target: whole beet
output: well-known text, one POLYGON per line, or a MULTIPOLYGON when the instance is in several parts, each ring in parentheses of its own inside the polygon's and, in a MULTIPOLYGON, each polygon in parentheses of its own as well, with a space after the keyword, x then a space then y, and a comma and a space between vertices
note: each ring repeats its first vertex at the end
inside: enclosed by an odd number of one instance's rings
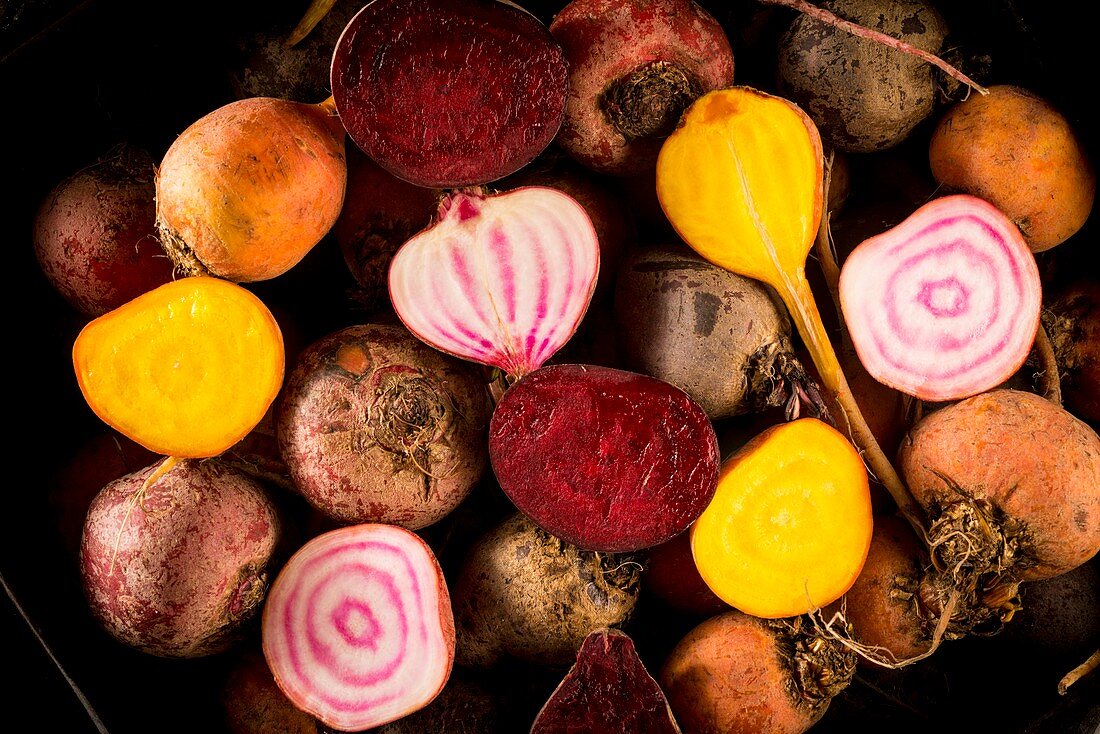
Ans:
POLYGON ((197 657, 221 651, 234 641, 238 628, 261 607, 267 588, 282 527, 275 507, 263 489, 250 478, 213 461, 181 460, 169 471, 145 486, 160 466, 154 465, 108 484, 93 501, 84 527, 80 563, 86 595, 95 618, 118 640, 146 652, 165 657, 197 657))

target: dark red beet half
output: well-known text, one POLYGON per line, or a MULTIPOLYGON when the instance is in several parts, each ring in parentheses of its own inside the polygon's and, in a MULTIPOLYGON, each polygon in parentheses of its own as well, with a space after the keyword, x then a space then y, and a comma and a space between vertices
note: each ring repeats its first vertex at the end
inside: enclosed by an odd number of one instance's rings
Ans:
POLYGON ((640 660, 630 637, 615 630, 606 629, 588 634, 578 654, 576 663, 541 710, 532 727, 530 734, 680 734, 681 730, 675 720, 664 693, 640 660))
POLYGON ((352 19, 337 44, 331 72, 332 91, 340 117, 354 142, 388 171, 414 184, 439 188, 482 184, 507 176, 532 160, 553 140, 562 122, 567 88, 567 69, 562 50, 544 25, 517 5, 497 0, 374 0, 352 19))
POLYGON ((490 423, 490 459, 501 488, 524 514, 551 534, 588 551, 619 552, 640 550, 665 542, 686 529, 702 512, 715 492, 720 457, 715 433, 703 409, 676 387, 650 377, 610 368, 580 365, 556 365, 536 370, 512 386, 497 405, 490 423))

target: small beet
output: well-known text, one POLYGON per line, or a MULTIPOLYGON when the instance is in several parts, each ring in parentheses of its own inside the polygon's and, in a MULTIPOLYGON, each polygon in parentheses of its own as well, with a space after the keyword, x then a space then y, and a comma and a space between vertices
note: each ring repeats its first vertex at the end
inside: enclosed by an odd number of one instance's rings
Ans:
POLYGON ((196 657, 219 652, 233 642, 242 624, 261 608, 282 527, 275 508, 265 491, 249 477, 211 461, 202 462, 183 460, 158 477, 163 468, 154 465, 108 484, 93 501, 86 521, 81 550, 81 568, 85 589, 93 614, 113 636, 125 643, 151 654, 170 657, 196 657))
POLYGON ((561 124, 567 88, 567 70, 562 51, 547 29, 532 15, 513 3, 494 0, 373 0, 350 21, 335 49, 331 78, 333 94, 340 117, 353 141, 384 168, 413 184, 438 188, 479 185, 504 177, 532 161, 553 139, 561 124))
POLYGON ((729 610, 729 606, 716 596, 700 575, 692 555, 689 533, 683 533, 667 542, 650 549, 644 578, 645 588, 673 608, 690 614, 708 616, 729 610))
POLYGON ((717 438, 705 412, 682 391, 662 381, 629 372, 593 366, 557 365, 543 368, 513 385, 498 404, 490 423, 490 459, 500 485, 517 507, 546 531, 584 549, 609 552, 638 550, 663 543, 686 529, 705 509, 716 488, 719 458, 717 438))
POLYGON ((442 690, 450 674, 454 655, 454 626, 447 587, 435 556, 417 535, 395 526, 365 524, 328 532, 308 542, 294 554, 273 583, 263 614, 263 652, 280 688, 295 705, 321 719, 326 725, 345 731, 359 731, 390 722, 423 708, 442 690))
POLYGON ((531 729, 531 734, 681 734, 677 724, 664 694, 639 657, 630 637, 616 630, 602 630, 589 634, 579 650, 576 663, 539 713, 531 729))
POLYGON ((235 663, 226 680, 222 693, 222 701, 225 712, 225 721, 231 734, 324 734, 324 729, 317 719, 293 705, 279 689, 263 656, 256 651, 249 651, 235 663))
POLYGON ((1035 259, 1017 228, 1002 212, 984 201, 966 194, 939 198, 922 207, 900 225, 861 244, 845 261, 840 278, 840 297, 846 323, 860 361, 876 380, 923 400, 939 401, 958 400, 995 387, 1012 375, 1026 360, 1038 328, 1041 303, 1041 283, 1035 259))
POLYGON ((569 91, 559 145, 580 162, 597 171, 622 175, 636 174, 653 169, 662 140, 675 127, 684 109, 703 93, 733 84, 734 56, 721 25, 692 0, 572 0, 555 18, 550 30, 563 47, 570 66, 569 91))
POLYGON ((39 264, 52 285, 77 309, 88 316, 99 316, 172 279, 173 264, 164 254, 156 234, 155 186, 153 181, 154 163, 147 153, 134 149, 124 149, 115 156, 80 171, 59 184, 42 203, 35 220, 34 247, 39 264))
POLYGON ((391 262, 389 278, 390 297, 397 315, 414 335, 443 352, 498 368, 517 379, 542 365, 574 334, 592 298, 599 270, 599 244, 590 218, 578 202, 558 190, 541 187, 526 187, 490 197, 479 191, 456 191, 442 200, 435 224, 405 243, 391 262))

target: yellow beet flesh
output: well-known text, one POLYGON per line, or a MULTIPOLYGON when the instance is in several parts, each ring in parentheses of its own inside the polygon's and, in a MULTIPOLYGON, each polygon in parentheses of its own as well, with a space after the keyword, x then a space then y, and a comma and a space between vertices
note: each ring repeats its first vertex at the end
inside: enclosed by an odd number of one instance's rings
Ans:
POLYGON ((261 419, 280 390, 284 371, 284 351, 281 331, 267 307, 248 291, 232 283, 211 277, 189 277, 164 285, 89 323, 79 334, 72 352, 78 384, 89 406, 104 422, 151 451, 180 458, 204 458, 218 455, 244 437, 261 419))
POLYGON ((867 474, 859 454, 839 432, 819 420, 808 418, 768 429, 724 463, 715 497, 692 528, 691 540, 693 556, 701 576, 715 594, 734 607, 757 617, 774 618, 796 616, 828 604, 843 595, 859 575, 869 548, 873 523, 867 474))

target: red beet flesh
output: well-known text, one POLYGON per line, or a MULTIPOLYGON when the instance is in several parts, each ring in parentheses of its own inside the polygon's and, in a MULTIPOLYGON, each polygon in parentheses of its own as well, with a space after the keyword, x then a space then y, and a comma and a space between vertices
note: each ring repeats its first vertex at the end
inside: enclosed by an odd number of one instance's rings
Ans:
POLYGON ((583 643, 575 664, 540 712, 531 729, 532 734, 681 734, 664 694, 640 659, 629 636, 614 630, 602 630, 590 634, 583 643))
POLYGON ((681 390, 653 378, 614 369, 579 365, 556 365, 535 371, 511 387, 496 408, 490 426, 490 460, 502 489, 523 513, 549 533, 586 550, 616 552, 640 550, 667 541, 687 528, 708 504, 716 488, 719 460, 717 439, 705 412, 681 390))
POLYGON ((535 158, 551 142, 561 125, 567 86, 567 70, 563 53, 546 28, 533 16, 511 3, 485 0, 373 0, 349 23, 335 49, 331 76, 333 95, 342 120, 352 139, 384 168, 414 184, 432 187, 453 187, 486 183, 510 174, 535 158))

